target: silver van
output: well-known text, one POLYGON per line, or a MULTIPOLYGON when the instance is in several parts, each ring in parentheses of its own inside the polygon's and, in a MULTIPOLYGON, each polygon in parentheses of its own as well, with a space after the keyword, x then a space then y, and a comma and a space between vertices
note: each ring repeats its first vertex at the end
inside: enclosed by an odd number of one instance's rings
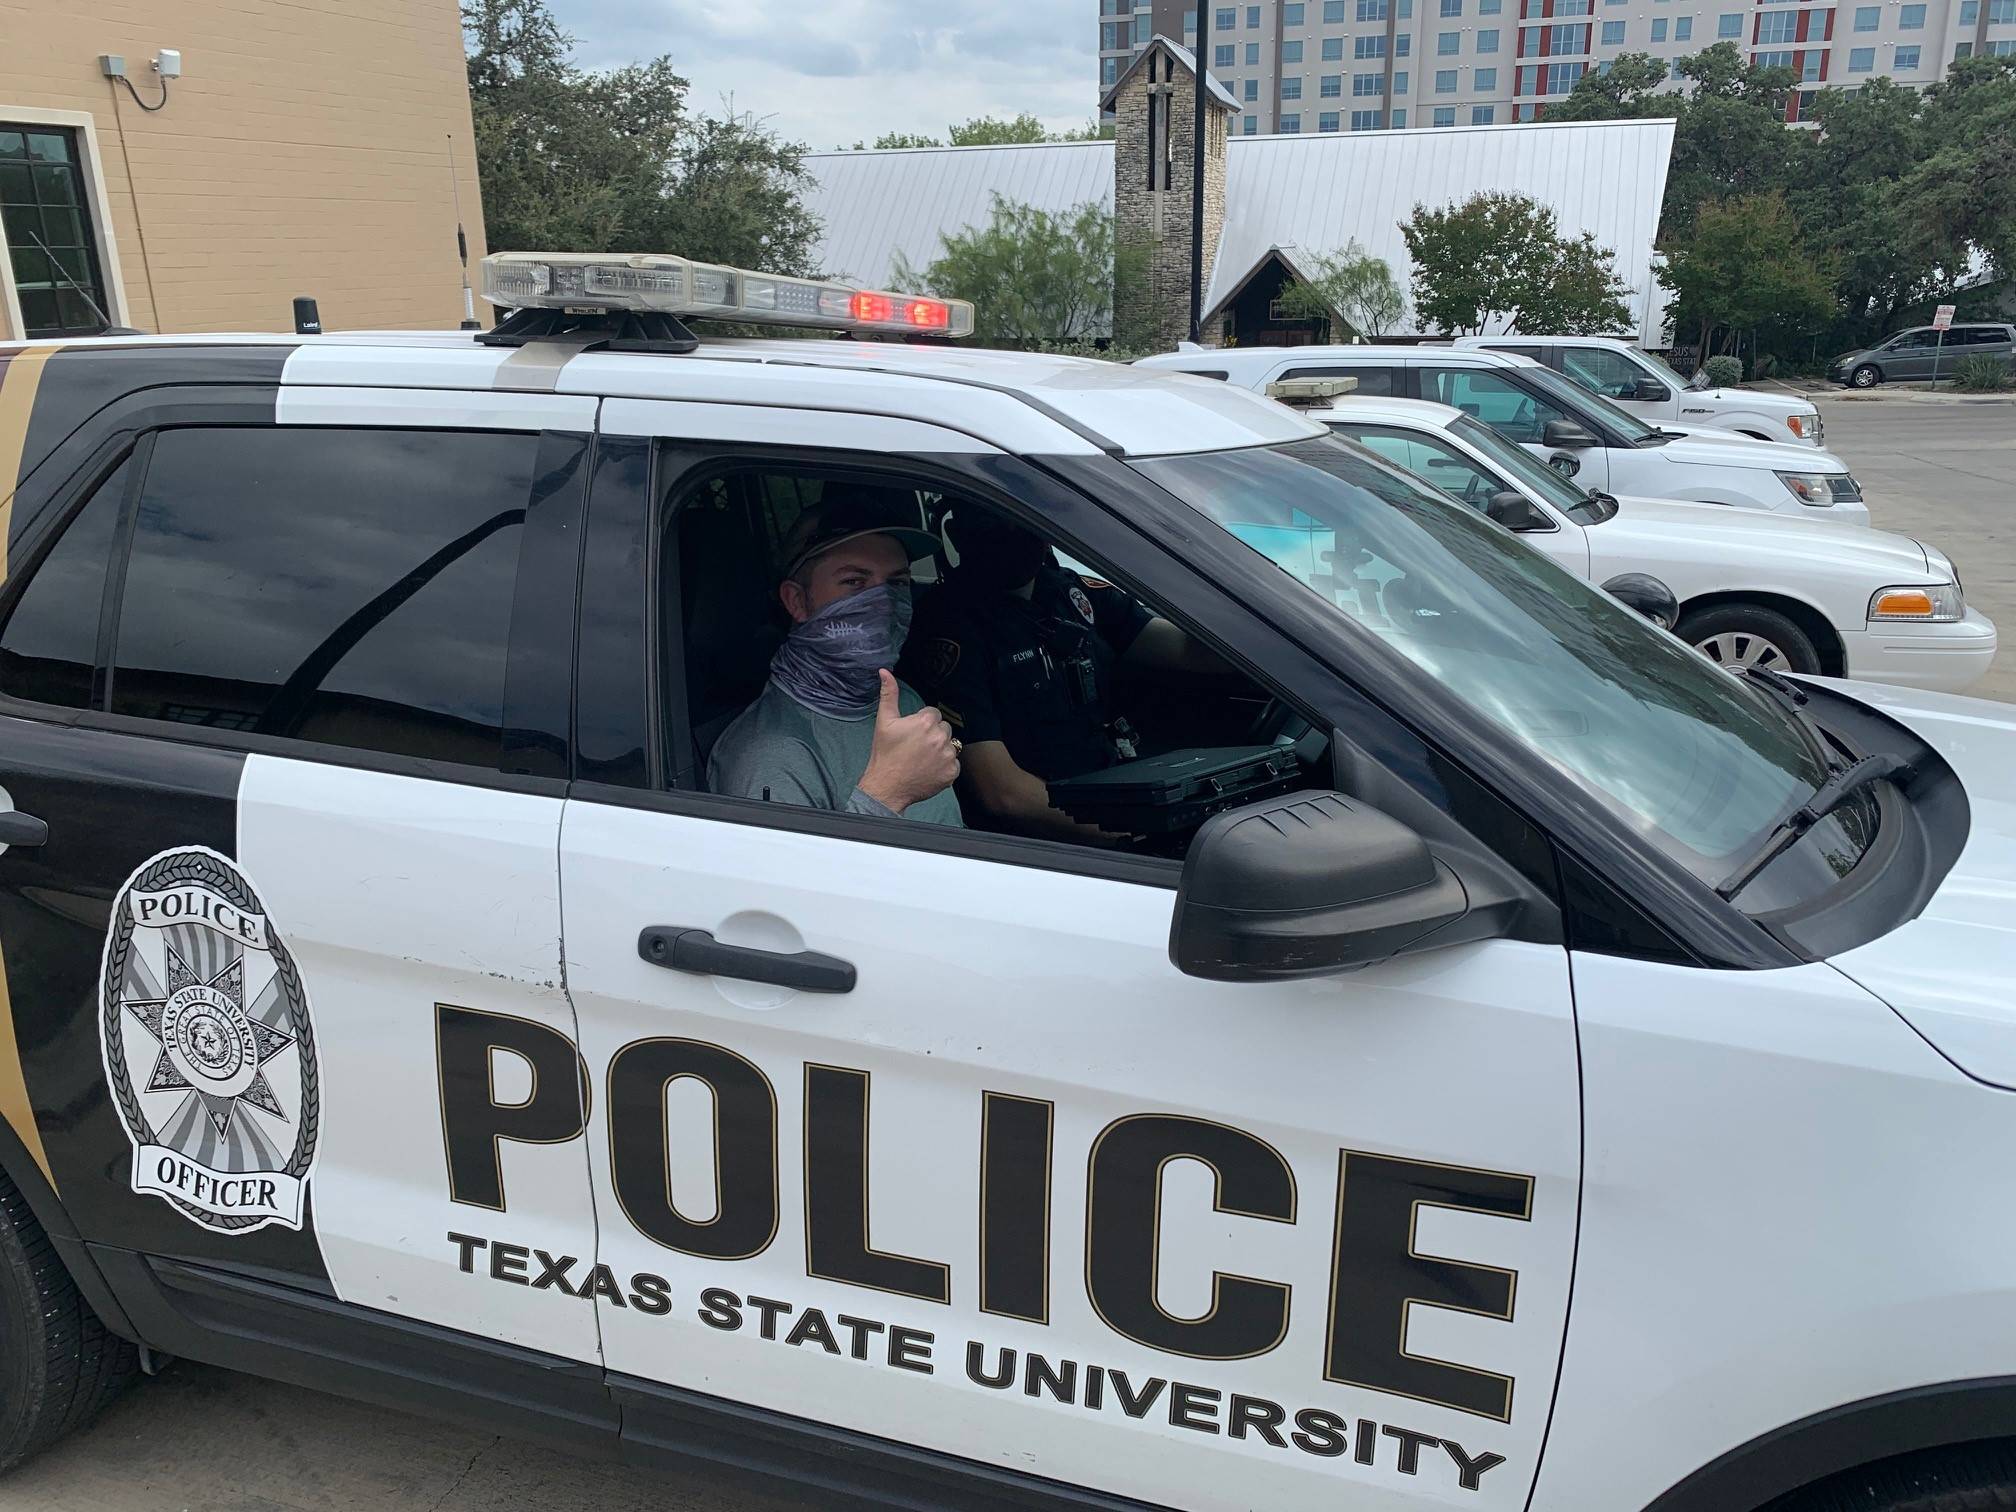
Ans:
POLYGON ((1974 323, 1954 325, 1945 332, 1943 344, 1932 326, 1905 329, 1876 346, 1846 353, 1829 366, 1830 380, 1857 388, 1870 388, 1887 381, 1921 381, 1935 378, 1952 378, 1961 359, 1985 354, 2003 359, 2016 377, 2016 328, 2008 324, 1974 323))

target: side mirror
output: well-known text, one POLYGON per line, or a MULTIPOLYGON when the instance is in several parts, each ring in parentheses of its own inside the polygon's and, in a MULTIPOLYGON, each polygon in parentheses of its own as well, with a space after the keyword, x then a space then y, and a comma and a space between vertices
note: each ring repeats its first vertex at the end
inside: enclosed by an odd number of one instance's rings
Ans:
POLYGON ((1632 397, 1635 401, 1660 403, 1665 402, 1672 397, 1670 387, 1657 379, 1642 378, 1637 381, 1632 397))
POLYGON ((1266 981, 1329 975, 1429 946, 1435 934, 1470 911, 1469 897, 1454 872, 1433 857, 1420 835, 1383 813, 1335 791, 1302 792, 1261 801, 1217 815, 1200 828, 1189 847, 1172 919, 1169 949, 1171 962, 1187 975, 1218 981, 1266 981))
POLYGON ((1656 578, 1644 573, 1626 573, 1613 578, 1602 585, 1603 590, 1645 617, 1661 630, 1671 630, 1678 618, 1679 608, 1676 597, 1668 586, 1656 578))
POLYGON ((1542 444, 1550 448, 1585 449, 1600 445, 1600 439, 1580 422, 1568 419, 1557 419, 1546 422, 1542 434, 1542 444))
POLYGON ((1509 530, 1518 531, 1544 528, 1548 522, 1524 495, 1515 490, 1505 489, 1492 494, 1487 501, 1485 511, 1490 518, 1509 530))

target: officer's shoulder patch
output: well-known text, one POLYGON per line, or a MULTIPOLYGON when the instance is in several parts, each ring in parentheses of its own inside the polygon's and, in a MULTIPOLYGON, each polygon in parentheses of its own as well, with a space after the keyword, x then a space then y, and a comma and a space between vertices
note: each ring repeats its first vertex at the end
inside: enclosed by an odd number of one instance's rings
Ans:
POLYGON ((1069 596, 1074 606, 1088 624, 1095 623, 1095 614, 1094 607, 1088 595, 1082 586, 1075 584, 1069 588, 1069 596))
POLYGON ((926 642, 919 659, 920 676, 929 684, 940 684, 955 671, 961 658, 962 650, 959 641, 946 637, 936 637, 926 642))

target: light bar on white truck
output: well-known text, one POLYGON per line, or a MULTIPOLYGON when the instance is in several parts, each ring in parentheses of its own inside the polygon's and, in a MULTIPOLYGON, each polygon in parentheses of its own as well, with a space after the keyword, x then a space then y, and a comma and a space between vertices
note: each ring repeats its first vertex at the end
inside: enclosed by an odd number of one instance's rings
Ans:
POLYGON ((974 307, 968 302, 900 292, 863 290, 836 283, 768 274, 659 254, 512 253, 486 256, 481 267, 482 294, 500 308, 631 311, 762 324, 962 337, 974 331, 974 307))

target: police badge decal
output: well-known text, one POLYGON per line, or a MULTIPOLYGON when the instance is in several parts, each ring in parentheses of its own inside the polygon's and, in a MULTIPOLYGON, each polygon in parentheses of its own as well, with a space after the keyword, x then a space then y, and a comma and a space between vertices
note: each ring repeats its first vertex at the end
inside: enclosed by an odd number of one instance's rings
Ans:
POLYGON ((319 1069, 307 994, 291 956, 264 913, 256 892, 228 858, 206 848, 186 847, 157 854, 130 876, 115 899, 104 955, 100 1024, 104 1065, 119 1117, 134 1147, 132 1189, 167 1201, 193 1223, 236 1236, 273 1224, 300 1229, 319 1130, 319 1069))

